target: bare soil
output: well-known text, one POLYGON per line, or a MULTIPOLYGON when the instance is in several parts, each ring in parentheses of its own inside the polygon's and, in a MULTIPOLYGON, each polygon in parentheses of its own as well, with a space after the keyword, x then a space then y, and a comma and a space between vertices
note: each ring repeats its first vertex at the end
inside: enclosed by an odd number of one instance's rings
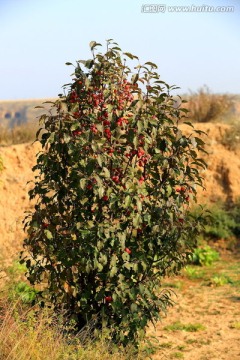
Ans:
POLYGON ((153 359, 156 360, 177 359, 194 360, 236 360, 240 359, 240 253, 235 254, 223 254, 221 260, 209 267, 194 267, 199 274, 200 278, 195 280, 184 271, 182 275, 165 281, 165 286, 174 290, 175 294, 173 298, 177 304, 169 309, 167 316, 158 323, 155 331, 152 326, 150 333, 155 336, 158 342, 156 342, 157 349, 153 359), (176 321, 185 326, 186 330, 177 330, 176 321), (221 285, 216 279, 228 279, 228 284, 221 285))

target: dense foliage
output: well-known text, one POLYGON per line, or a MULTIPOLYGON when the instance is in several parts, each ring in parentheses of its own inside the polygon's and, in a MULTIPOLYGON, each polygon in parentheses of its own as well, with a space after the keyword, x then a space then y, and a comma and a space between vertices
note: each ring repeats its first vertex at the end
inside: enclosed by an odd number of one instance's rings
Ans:
POLYGON ((154 322, 171 302, 170 292, 160 289, 161 280, 164 276, 177 273, 187 262, 196 244, 196 236, 201 228, 201 215, 192 218, 189 211, 189 203, 196 198, 196 185, 202 186, 202 179, 199 173, 199 167, 205 168, 205 163, 198 156, 205 143, 197 136, 202 133, 193 129, 191 135, 185 136, 178 127, 178 121, 184 119, 186 110, 176 106, 176 102, 170 92, 174 88, 162 81, 156 70, 157 66, 151 62, 140 65, 137 57, 129 53, 122 53, 117 44, 108 40, 106 54, 99 53, 95 54, 96 42, 91 42, 92 59, 85 61, 77 61, 74 71, 72 83, 64 86, 65 94, 60 94, 49 113, 42 115, 39 122, 42 126, 37 133, 43 149, 37 156, 35 187, 30 192, 30 197, 37 200, 34 211, 25 218, 25 226, 29 234, 24 243, 26 252, 22 253, 22 262, 26 263, 28 270, 28 278, 32 284, 45 283, 45 289, 42 293, 44 303, 53 303, 55 310, 63 310, 74 320, 79 329, 93 320, 95 333, 109 328, 113 341, 126 345, 129 341, 137 344, 140 335, 144 334, 148 320, 154 322), (127 58, 136 62, 133 75, 126 63, 127 58))

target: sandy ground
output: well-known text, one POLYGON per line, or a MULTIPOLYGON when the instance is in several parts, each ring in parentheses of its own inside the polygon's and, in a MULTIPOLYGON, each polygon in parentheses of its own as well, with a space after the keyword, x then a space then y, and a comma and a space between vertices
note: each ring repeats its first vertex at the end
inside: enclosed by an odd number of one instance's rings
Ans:
POLYGON ((201 279, 190 279, 185 275, 170 280, 172 288, 174 285, 181 285, 181 289, 174 289, 176 305, 170 308, 166 318, 157 324, 156 331, 151 328, 151 333, 156 336, 159 342, 159 349, 153 357, 154 360, 161 360, 181 358, 187 360, 236 360, 240 359, 240 253, 237 255, 224 255, 222 260, 209 268, 205 268, 204 274, 201 279), (194 332, 183 330, 170 331, 164 328, 178 321, 182 324, 201 324, 205 329, 194 332), (232 280, 232 284, 216 286, 215 282, 211 283, 211 278, 214 278, 214 274, 218 274, 218 276, 227 276, 232 280))

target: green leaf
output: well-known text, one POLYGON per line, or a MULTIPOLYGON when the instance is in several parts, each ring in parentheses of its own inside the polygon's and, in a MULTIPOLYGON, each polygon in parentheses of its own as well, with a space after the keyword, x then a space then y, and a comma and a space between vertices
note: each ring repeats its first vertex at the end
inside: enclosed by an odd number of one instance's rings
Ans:
POLYGON ((153 68, 157 69, 159 67, 154 63, 149 61, 145 63, 145 65, 149 65, 153 68))
POLYGON ((140 213, 142 210, 142 201, 139 199, 137 199, 137 208, 140 213))
POLYGON ((91 50, 95 47, 97 43, 95 42, 97 41, 91 41, 89 44, 91 50))
POLYGON ((111 278, 115 276, 117 273, 117 267, 115 266, 113 266, 110 271, 109 275, 111 278))
POLYGON ((98 194, 100 198, 102 198, 104 194, 104 189, 101 185, 98 189, 98 194))
POLYGON ((127 252, 123 252, 122 257, 122 259, 126 262, 128 262, 130 258, 129 254, 127 252))
POLYGON ((145 294, 145 290, 144 285, 140 283, 139 286, 139 290, 142 296, 143 295, 145 294))
POLYGON ((93 172, 95 168, 96 161, 93 159, 89 159, 89 160, 86 166, 86 171, 88 175, 91 175, 93 172))
POLYGON ((134 74, 131 79, 132 83, 135 84, 138 80, 139 79, 139 75, 138 74, 134 74))
POLYGON ((53 239, 53 237, 52 233, 48 230, 44 230, 44 233, 48 240, 49 238, 49 240, 53 239))
POLYGON ((138 227, 140 223, 140 215, 138 214, 136 214, 133 219, 133 225, 134 227, 138 227))
POLYGON ((86 180, 87 179, 84 178, 80 179, 80 183, 79 181, 81 189, 85 189, 86 185, 86 180))
POLYGON ((192 127, 193 128, 194 128, 193 124, 189 121, 185 121, 182 123, 192 127))
POLYGON ((97 161, 100 167, 102 167, 102 158, 99 154, 97 157, 97 161))
POLYGON ((128 195, 127 195, 124 202, 124 207, 127 208, 130 206, 131 202, 131 197, 128 195))
POLYGON ((134 303, 132 303, 130 307, 132 313, 133 312, 137 312, 138 310, 138 306, 134 303))
POLYGON ((110 178, 110 171, 107 169, 109 168, 103 167, 102 175, 107 178, 110 178))
POLYGON ((138 61, 138 57, 128 52, 126 52, 122 54, 125 55, 131 59, 137 59, 138 61))

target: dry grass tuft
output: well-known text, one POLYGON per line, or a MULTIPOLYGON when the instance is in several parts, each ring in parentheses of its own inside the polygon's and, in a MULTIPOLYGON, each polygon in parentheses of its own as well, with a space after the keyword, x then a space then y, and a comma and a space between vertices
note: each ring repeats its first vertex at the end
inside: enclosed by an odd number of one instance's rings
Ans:
POLYGON ((38 128, 39 127, 37 123, 25 123, 23 124, 12 128, 7 128, 3 126, 0 127, 0 146, 5 146, 19 144, 23 143, 32 142, 35 140, 36 136, 36 132, 38 128))
POLYGON ((9 305, 7 301, 1 300, 0 305, 0 360, 87 360, 101 360, 105 358, 112 360, 139 360, 147 358, 146 353, 139 354, 137 355, 133 349, 114 348, 109 340, 103 337, 102 340, 95 341, 90 339, 85 331, 76 336, 66 337, 58 324, 53 324, 52 317, 48 311, 44 311, 37 313, 33 308, 23 309, 19 301, 9 305))
POLYGON ((225 94, 215 94, 211 93, 207 87, 200 88, 196 93, 192 92, 187 98, 187 106, 186 106, 189 111, 189 117, 191 121, 196 122, 202 122, 207 123, 205 122, 223 121, 234 113, 234 107, 235 103, 234 101, 235 97, 231 95, 225 94))

